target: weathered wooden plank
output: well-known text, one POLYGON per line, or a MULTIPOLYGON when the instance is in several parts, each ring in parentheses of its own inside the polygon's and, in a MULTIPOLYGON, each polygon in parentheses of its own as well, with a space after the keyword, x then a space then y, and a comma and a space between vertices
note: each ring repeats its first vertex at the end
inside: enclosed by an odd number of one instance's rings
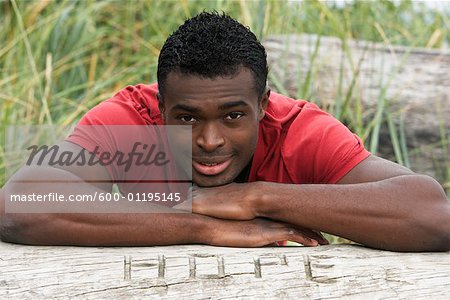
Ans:
MULTIPOLYGON (((317 102, 325 108, 330 107, 336 108, 339 97, 341 105, 351 87, 354 86, 350 103, 362 102, 363 116, 374 116, 379 102, 380 95, 384 93, 387 100, 383 109, 394 113, 394 122, 399 126, 400 114, 404 115, 404 128, 409 149, 417 149, 421 151, 410 153, 412 166, 416 171, 439 177, 435 172, 435 165, 447 161, 450 145, 430 145, 441 141, 442 128, 448 140, 450 137, 450 67, 450 52, 445 50, 437 50, 396 46, 357 40, 347 40, 345 48, 339 38, 321 36, 319 46, 315 52, 318 36, 305 34, 301 35, 271 35, 264 41, 271 72, 292 97, 296 97, 302 89, 307 77, 310 76, 309 94, 301 96, 317 102)), ((385 155, 393 157, 387 127, 383 127, 381 133, 381 152, 385 155)))
POLYGON ((194 245, 166 247, 98 248, 25 246, 0 243, 0 299, 80 298, 84 299, 113 298, 123 298, 140 299, 145 296, 167 298, 212 298, 216 299, 241 298, 342 298, 421 298, 446 299, 450 293, 450 253, 398 253, 379 251, 351 245, 325 246, 315 248, 293 247, 269 247, 256 249, 215 247, 194 245))

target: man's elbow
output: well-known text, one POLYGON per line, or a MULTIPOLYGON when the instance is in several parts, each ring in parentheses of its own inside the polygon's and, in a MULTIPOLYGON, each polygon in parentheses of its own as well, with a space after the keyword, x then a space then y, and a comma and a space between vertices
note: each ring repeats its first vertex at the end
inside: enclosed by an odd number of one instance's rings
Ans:
POLYGON ((400 247, 395 247, 389 250, 419 252, 450 251, 450 204, 445 205, 437 206, 433 205, 428 207, 422 207, 422 210, 415 210, 405 221, 403 230, 409 233, 405 235, 406 239, 405 241, 397 235, 396 240, 400 242, 400 247))
POLYGON ((23 214, 11 213, 5 214, 3 210, 0 215, 0 240, 4 242, 20 244, 26 244, 30 245, 39 243, 36 237, 37 235, 35 231, 39 226, 36 226, 43 221, 41 215, 35 214, 23 214))
POLYGON ((436 228, 435 235, 436 246, 435 251, 450 251, 450 204, 449 204, 441 211, 441 215, 437 220, 436 224, 438 228, 436 228))
POLYGON ((11 214, 5 215, 5 193, 4 189, 0 189, 0 240, 4 242, 16 243, 20 243, 21 240, 19 232, 20 232, 20 223, 17 215, 11 214))
POLYGON ((0 237, 1 241, 5 242, 23 244, 27 244, 30 242, 26 240, 24 233, 25 226, 24 223, 17 215, 2 215, 0 222, 0 237))
POLYGON ((413 211, 410 220, 415 220, 410 225, 419 229, 422 234, 420 235, 419 239, 423 239, 422 244, 424 247, 423 251, 450 251, 450 203, 441 186, 436 180, 428 176, 421 175, 416 177, 414 184, 415 189, 420 197, 417 198, 417 206, 412 206, 413 211))
POLYGON ((447 231, 447 233, 444 238, 443 236, 442 238, 440 247, 438 247, 437 251, 450 251, 450 236, 447 231))
POLYGON ((424 250, 429 251, 450 251, 450 203, 446 200, 439 203, 435 203, 431 205, 425 209, 421 212, 416 212, 422 216, 415 219, 420 221, 415 224, 419 225, 424 233, 423 239, 425 239, 424 244, 430 245, 424 250))

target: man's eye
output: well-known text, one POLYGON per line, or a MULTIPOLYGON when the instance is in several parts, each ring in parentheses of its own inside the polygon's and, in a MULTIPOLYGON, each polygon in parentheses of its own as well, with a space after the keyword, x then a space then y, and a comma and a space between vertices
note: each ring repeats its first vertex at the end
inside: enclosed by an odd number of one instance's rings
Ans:
POLYGON ((187 115, 183 115, 185 116, 180 116, 179 119, 184 122, 187 123, 192 123, 196 122, 196 119, 194 117, 187 115))
POLYGON ((242 117, 243 115, 244 117, 244 114, 239 112, 232 112, 228 114, 225 118, 227 120, 236 120, 242 117))

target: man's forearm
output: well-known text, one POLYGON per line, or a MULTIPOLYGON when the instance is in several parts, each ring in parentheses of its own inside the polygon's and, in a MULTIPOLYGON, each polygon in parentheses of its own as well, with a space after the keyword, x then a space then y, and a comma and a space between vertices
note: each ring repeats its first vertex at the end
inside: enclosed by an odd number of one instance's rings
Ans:
POLYGON ((256 204, 257 215, 283 221, 313 229, 335 234, 366 245, 378 248, 394 250, 422 251, 427 250, 447 250, 449 246, 450 232, 450 206, 442 190, 434 180, 420 175, 407 175, 369 183, 341 185, 298 185, 278 184, 261 182, 257 184, 258 198, 263 200, 256 204))
POLYGON ((1 220, 1 232, 2 240, 9 242, 38 245, 68 245, 91 246, 144 246, 201 243, 207 243, 206 223, 210 218, 193 214, 182 214, 159 213, 155 214, 31 214, 22 216, 7 214, 1 220))
POLYGON ((97 192, 106 192, 91 185, 86 184, 74 175, 63 170, 41 168, 39 170, 29 169, 18 173, 6 187, 10 191, 6 193, 0 188, 0 234, 3 241, 26 244, 39 245, 117 246, 144 246, 186 244, 196 243, 223 246, 246 247, 257 247, 272 244, 278 241, 289 239, 310 246, 315 246, 318 242, 324 244, 323 238, 316 233, 303 228, 293 227, 289 224, 260 219, 242 221, 218 219, 207 216, 176 211, 172 208, 157 206, 144 202, 144 204, 151 206, 154 213, 123 214, 119 213, 105 214, 81 213, 40 213, 22 214, 5 213, 4 201, 8 194, 19 192, 25 194, 35 193, 40 194, 48 193, 49 187, 44 184, 32 185, 23 185, 17 182, 29 181, 38 178, 44 178, 48 181, 57 180, 77 183, 63 188, 62 185, 52 185, 52 192, 65 193, 76 193, 91 194, 97 192))
MULTIPOLYGON (((0 236, 3 241, 17 243, 39 245, 69 245, 92 246, 133 246, 208 243, 208 224, 212 222, 214 218, 188 213, 171 213, 172 208, 159 207, 157 211, 164 211, 164 213, 147 213, 125 214, 117 213, 103 214, 81 213, 76 214, 36 213, 25 214, 21 213, 4 213, 6 192, 0 189, 0 204, 1 209, 0 220, 0 236)), ((92 188, 91 192, 96 189, 92 188)))
MULTIPOLYGON (((49 190, 49 184, 24 185, 17 182, 44 178, 48 181, 57 180, 66 180, 71 183, 81 179, 70 173, 59 169, 41 167, 37 169, 30 168, 22 170, 0 191, 1 209, 0 226, 2 240, 17 243, 51 245, 121 245, 126 246, 185 244, 192 243, 206 243, 208 239, 208 231, 204 230, 208 222, 212 222, 213 218, 187 213, 175 213, 173 209, 149 203, 142 203, 149 206, 153 205, 158 213, 138 213, 134 214, 116 213, 103 214, 83 213, 4 213, 6 198, 8 194, 19 192, 23 194, 46 194, 49 190)), ((57 184, 51 185, 51 191, 63 194, 89 194, 106 192, 86 183, 81 182, 67 185, 57 184)), ((82 203, 74 203, 78 205, 86 205, 82 203)))
MULTIPOLYGON (((67 245, 90 246, 150 246, 200 243, 221 246, 246 247, 258 247, 271 244, 277 241, 289 239, 311 247, 318 244, 310 238, 315 239, 323 244, 322 238, 313 232, 304 229, 300 230, 287 224, 257 218, 253 220, 239 221, 217 219, 201 215, 186 213, 128 214, 8 214, 0 213, 0 233, 2 241, 35 245, 67 245)), ((2 192, 0 188, 0 204, 3 204, 2 192)))

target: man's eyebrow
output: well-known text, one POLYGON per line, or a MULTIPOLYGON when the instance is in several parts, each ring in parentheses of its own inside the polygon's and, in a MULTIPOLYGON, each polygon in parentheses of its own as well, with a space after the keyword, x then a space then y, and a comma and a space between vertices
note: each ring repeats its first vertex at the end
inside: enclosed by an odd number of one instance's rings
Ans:
POLYGON ((247 103, 241 100, 237 100, 239 101, 235 101, 224 103, 220 105, 219 106, 219 110, 224 110, 238 106, 250 106, 247 103))
MULTIPOLYGON (((219 110, 226 110, 234 107, 241 106, 245 106, 245 107, 249 106, 245 101, 239 100, 237 101, 233 101, 225 103, 224 103, 218 106, 219 110)), ((182 110, 187 111, 193 113, 200 113, 201 110, 198 108, 184 104, 177 104, 170 109, 172 110, 182 110)))
POLYGON ((200 111, 200 109, 184 104, 177 104, 170 109, 173 110, 184 110, 193 113, 199 113, 200 111))

